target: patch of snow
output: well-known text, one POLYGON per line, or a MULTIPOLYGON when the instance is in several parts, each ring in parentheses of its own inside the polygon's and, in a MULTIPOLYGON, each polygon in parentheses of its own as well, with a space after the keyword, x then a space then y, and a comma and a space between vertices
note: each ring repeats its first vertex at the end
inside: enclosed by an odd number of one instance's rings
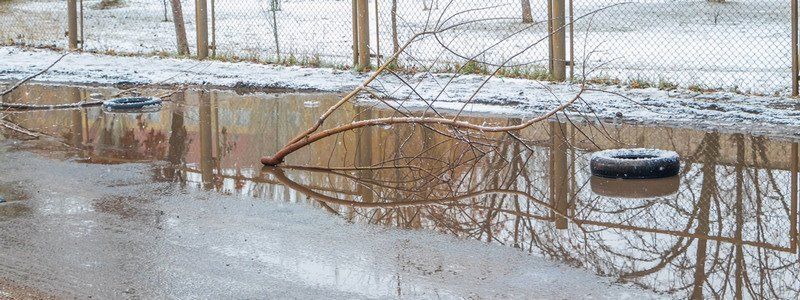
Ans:
POLYGON ((657 158, 678 159, 678 153, 674 151, 657 149, 637 148, 628 148, 624 149, 611 149, 593 152, 590 159, 594 159, 597 157, 611 158, 620 157, 630 157, 634 159, 642 158, 643 159, 657 158))
MULTIPOLYGON (((683 90, 664 91, 653 88, 643 89, 632 89, 610 86, 589 86, 580 99, 565 111, 566 116, 611 122, 626 122, 727 131, 743 131, 791 139, 800 138, 800 103, 793 99, 783 97, 749 96, 725 92, 707 94, 683 90)), ((70 54, 48 72, 36 79, 41 82, 93 84, 151 84, 174 85, 181 84, 228 87, 233 88, 246 87, 344 92, 359 86, 369 75, 324 68, 289 67, 248 63, 235 63, 142 57, 122 57, 91 54, 70 54)), ((396 106, 411 110, 425 110, 429 102, 438 110, 465 111, 469 113, 530 117, 551 110, 579 93, 580 86, 573 84, 559 84, 521 79, 491 78, 470 103, 465 104, 486 77, 478 75, 459 75, 447 85, 450 74, 418 74, 404 78, 406 83, 392 76, 381 76, 369 87, 396 100, 396 106), (416 87, 416 93, 405 84, 416 87)), ((47 50, 33 50, 14 47, 0 47, 0 81, 18 80, 39 71, 57 58, 59 53, 47 50)), ((362 97, 362 102, 368 105, 376 105, 377 101, 362 97)))
MULTIPOLYGON (((691 0, 594 0, 574 2, 575 18, 601 8, 616 5, 575 23, 574 35, 567 40, 574 43, 576 74, 581 74, 585 53, 592 53, 585 59, 589 68, 600 67, 595 76, 658 83, 664 81, 686 87, 693 84, 718 88, 734 88, 744 91, 768 93, 788 90, 791 73, 791 51, 790 8, 788 2, 775 0, 742 0, 719 3, 691 0)), ((274 16, 268 1, 252 0, 217 0, 215 10, 217 52, 221 55, 272 60, 278 59, 278 47, 283 57, 294 56, 299 60, 321 58, 325 63, 343 65, 351 64, 352 31, 350 2, 335 0, 282 0, 274 16)), ((414 34, 422 31, 442 14, 449 24, 493 18, 439 36, 452 50, 465 57, 478 56, 477 60, 496 63, 514 56, 510 64, 545 69, 548 47, 546 41, 531 47, 531 43, 546 36, 548 13, 543 1, 530 2, 534 24, 522 24, 520 16, 519 2, 515 0, 460 1, 439 5, 437 0, 408 0, 396 5, 398 41, 403 43, 414 34), (511 33, 516 33, 512 39, 500 41, 511 33)), ((101 10, 91 8, 100 0, 86 0, 84 12, 84 49, 92 51, 113 51, 117 53, 135 53, 174 52, 176 41, 172 22, 164 21, 165 1, 127 0, 125 7, 101 10)), ((0 39, 12 39, 32 45, 65 47, 65 1, 53 0, 17 0, 0 9, 0 39)), ((428 37, 411 45, 401 60, 402 64, 419 68, 436 65, 464 64, 464 59, 444 50, 436 39, 428 37)), ((379 37, 370 37, 370 49, 387 58, 393 49, 391 0, 377 0, 368 2, 372 27, 379 37)), ((195 47, 194 1, 182 0, 190 49, 195 47)))

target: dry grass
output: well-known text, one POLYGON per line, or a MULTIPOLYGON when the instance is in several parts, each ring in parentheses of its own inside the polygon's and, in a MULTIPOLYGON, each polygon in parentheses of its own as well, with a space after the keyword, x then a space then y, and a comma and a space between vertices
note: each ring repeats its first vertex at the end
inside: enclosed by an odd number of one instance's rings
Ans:
POLYGON ((102 0, 97 4, 92 7, 95 9, 100 9, 100 10, 117 8, 122 7, 126 5, 124 1, 122 0, 102 0))

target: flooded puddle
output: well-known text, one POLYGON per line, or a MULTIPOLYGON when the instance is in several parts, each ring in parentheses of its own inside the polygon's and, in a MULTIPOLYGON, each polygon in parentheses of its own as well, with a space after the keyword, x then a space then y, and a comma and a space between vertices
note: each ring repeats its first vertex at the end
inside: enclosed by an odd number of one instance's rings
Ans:
MULTIPOLYGON (((740 134, 613 124, 599 125, 547 122, 508 134, 491 136, 501 141, 494 151, 486 152, 438 133, 439 127, 393 126, 366 128, 324 139, 287 157, 287 168, 261 168, 260 156, 273 154, 287 141, 309 126, 339 97, 328 94, 237 94, 231 91, 189 91, 178 94, 158 112, 143 114, 105 114, 98 108, 6 114, 6 120, 56 138, 63 144, 39 141, 19 142, 15 148, 47 156, 93 164, 149 163, 152 181, 177 186, 187 191, 204 190, 262 200, 304 203, 349 221, 410 229, 425 229, 514 248, 678 298, 735 297, 799 298, 800 294, 800 266, 798 248, 797 142, 740 134), (642 147, 674 150, 681 155, 681 171, 678 177, 657 180, 623 181, 592 177, 589 170, 590 153, 600 149, 642 147)), ((20 90, 13 98, 38 103, 60 103, 76 101, 93 93, 114 94, 115 89, 42 86, 32 86, 20 90)), ((349 105, 326 121, 326 125, 394 115, 392 111, 361 104, 349 105)), ((127 218, 136 217, 138 198, 100 199, 94 209, 127 218)), ((467 117, 474 124, 512 125, 522 123, 522 118, 472 117, 467 117)), ((22 207, 0 205, 0 217, 29 213, 22 207)), ((14 201, 24 202, 24 195, 13 196, 4 185, 0 190, 14 201)), ((5 130, 6 138, 23 139, 19 134, 5 130)))

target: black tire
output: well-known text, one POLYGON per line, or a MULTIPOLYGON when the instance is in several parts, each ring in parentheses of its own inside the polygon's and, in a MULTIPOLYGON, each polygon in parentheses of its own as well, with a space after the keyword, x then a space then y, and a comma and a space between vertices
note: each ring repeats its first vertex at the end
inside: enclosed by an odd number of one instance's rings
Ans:
POLYGON ((590 164, 592 175, 608 178, 635 179, 645 179, 662 178, 674 176, 678 174, 680 169, 680 161, 677 153, 673 151, 637 148, 638 149, 620 149, 606 150, 593 153, 590 164))
POLYGON ((162 105, 162 101, 160 98, 150 97, 131 97, 127 98, 119 98, 108 100, 103 102, 102 106, 105 110, 112 111, 141 110, 150 109, 159 109, 162 105))

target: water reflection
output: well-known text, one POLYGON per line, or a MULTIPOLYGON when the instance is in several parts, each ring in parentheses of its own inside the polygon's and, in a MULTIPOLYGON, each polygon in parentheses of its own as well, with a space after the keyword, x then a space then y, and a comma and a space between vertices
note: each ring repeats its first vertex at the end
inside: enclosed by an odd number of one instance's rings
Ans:
POLYGON ((674 176, 666 178, 652 179, 640 179, 634 180, 612 179, 596 176, 592 176, 590 180, 591 190, 598 195, 607 197, 630 198, 644 198, 665 197, 673 195, 678 192, 680 185, 680 176, 674 176))
MULTIPOLYGON (((302 129, 308 127, 336 96, 315 94, 255 94, 242 96, 222 91, 191 91, 176 96, 161 112, 139 115, 105 115, 97 109, 13 114, 6 118, 20 125, 59 137, 77 150, 70 150, 76 159, 92 163, 152 161, 153 180, 168 182, 188 190, 197 188, 273 201, 301 202, 321 208, 347 220, 405 228, 425 228, 467 238, 506 245, 658 291, 684 298, 736 297, 799 298, 800 292, 797 232, 797 178, 798 156, 796 143, 738 134, 619 125, 588 126, 551 122, 493 138, 501 141, 493 151, 483 151, 437 133, 438 128, 407 126, 365 128, 322 141, 291 156, 288 162, 296 168, 261 168, 259 156, 273 152, 302 129), (624 184, 592 178, 588 169, 590 151, 620 146, 661 148, 680 152, 683 163, 679 177, 642 184, 624 184), (304 107, 305 101, 320 101, 320 107, 304 107), (331 166, 327 170, 299 166, 331 166)), ((351 106, 330 118, 330 124, 390 115, 394 112, 362 106, 351 106)), ((32 97, 23 101, 46 101, 59 95, 80 98, 87 90, 35 86, 21 92, 32 97)), ((519 124, 521 119, 473 118, 472 123, 519 124)), ((90 92, 114 93, 102 88, 90 92)))

